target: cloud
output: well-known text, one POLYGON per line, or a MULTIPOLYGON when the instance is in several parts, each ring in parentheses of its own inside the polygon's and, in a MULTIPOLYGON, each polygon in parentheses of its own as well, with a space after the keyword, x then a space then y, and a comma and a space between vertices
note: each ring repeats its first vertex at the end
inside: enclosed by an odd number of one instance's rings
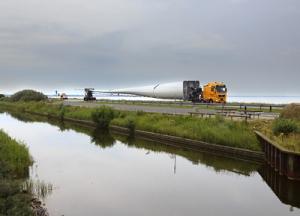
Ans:
POLYGON ((273 93, 279 94, 283 91, 292 93, 300 90, 298 83, 299 78, 300 56, 300 31, 298 27, 300 2, 292 0, 255 0, 251 1, 241 0, 126 0, 55 0, 51 1, 31 0, 23 1, 12 0, 0 2, 0 57, 1 89, 13 90, 25 86, 50 89, 92 86, 98 88, 119 87, 185 79, 198 79, 202 82, 214 80, 225 81, 233 91, 244 93, 273 93), (273 89, 275 85, 283 88, 273 89))

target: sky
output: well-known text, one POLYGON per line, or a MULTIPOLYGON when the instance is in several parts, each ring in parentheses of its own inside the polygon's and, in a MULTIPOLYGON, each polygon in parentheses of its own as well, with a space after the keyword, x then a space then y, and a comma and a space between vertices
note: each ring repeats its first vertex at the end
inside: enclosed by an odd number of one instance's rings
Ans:
POLYGON ((27 88, 50 92, 90 87, 101 89, 119 88, 185 80, 199 80, 202 85, 210 81, 222 81, 226 83, 231 94, 240 95, 300 95, 300 23, 300 0, 294 0, 50 0, 0 0, 0 92, 8 93, 27 88))

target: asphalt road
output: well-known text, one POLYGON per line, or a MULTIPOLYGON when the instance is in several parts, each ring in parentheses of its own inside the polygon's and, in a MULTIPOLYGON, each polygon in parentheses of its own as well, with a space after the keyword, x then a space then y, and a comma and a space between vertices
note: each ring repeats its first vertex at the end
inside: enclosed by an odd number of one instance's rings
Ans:
MULTIPOLYGON (((201 108, 197 107, 184 107, 182 108, 174 106, 169 106, 142 105, 129 104, 113 103, 105 103, 106 106, 109 106, 117 110, 130 111, 141 111, 151 113, 177 114, 178 115, 188 115, 192 112, 194 112, 206 114, 216 114, 219 110, 201 108)), ((87 102, 75 100, 68 100, 63 102, 65 103, 63 104, 67 105, 85 107, 93 107, 91 108, 98 107, 104 105, 104 103, 91 102, 87 102)), ((277 117, 278 117, 278 113, 263 112, 260 116, 260 119, 273 119, 277 117)))

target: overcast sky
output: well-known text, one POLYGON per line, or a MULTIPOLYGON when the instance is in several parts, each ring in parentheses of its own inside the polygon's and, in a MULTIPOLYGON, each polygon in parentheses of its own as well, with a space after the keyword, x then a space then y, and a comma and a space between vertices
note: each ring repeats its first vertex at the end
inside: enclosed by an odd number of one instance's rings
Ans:
POLYGON ((203 84, 208 81, 224 81, 232 94, 300 95, 300 0, 295 0, 0 0, 0 91, 9 92, 24 88, 36 88, 49 91, 87 87, 93 87, 100 89, 126 87, 163 82, 193 79, 199 80, 203 84))

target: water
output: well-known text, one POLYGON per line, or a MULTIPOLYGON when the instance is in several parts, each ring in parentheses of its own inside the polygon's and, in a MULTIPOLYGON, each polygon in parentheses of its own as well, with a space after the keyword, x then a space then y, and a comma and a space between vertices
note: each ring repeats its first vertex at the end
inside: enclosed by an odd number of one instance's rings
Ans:
POLYGON ((279 177, 266 166, 219 157, 204 153, 197 153, 152 142, 138 140, 128 137, 62 123, 54 121, 47 123, 42 118, 23 115, 10 115, 4 113, 0 115, 0 127, 14 137, 25 142, 28 146, 35 162, 30 171, 30 179, 51 184, 52 192, 43 198, 51 215, 107 215, 137 216, 196 215, 281 215, 299 215, 300 199, 299 183, 292 183, 279 177), (275 188, 279 182, 280 192, 275 188))

